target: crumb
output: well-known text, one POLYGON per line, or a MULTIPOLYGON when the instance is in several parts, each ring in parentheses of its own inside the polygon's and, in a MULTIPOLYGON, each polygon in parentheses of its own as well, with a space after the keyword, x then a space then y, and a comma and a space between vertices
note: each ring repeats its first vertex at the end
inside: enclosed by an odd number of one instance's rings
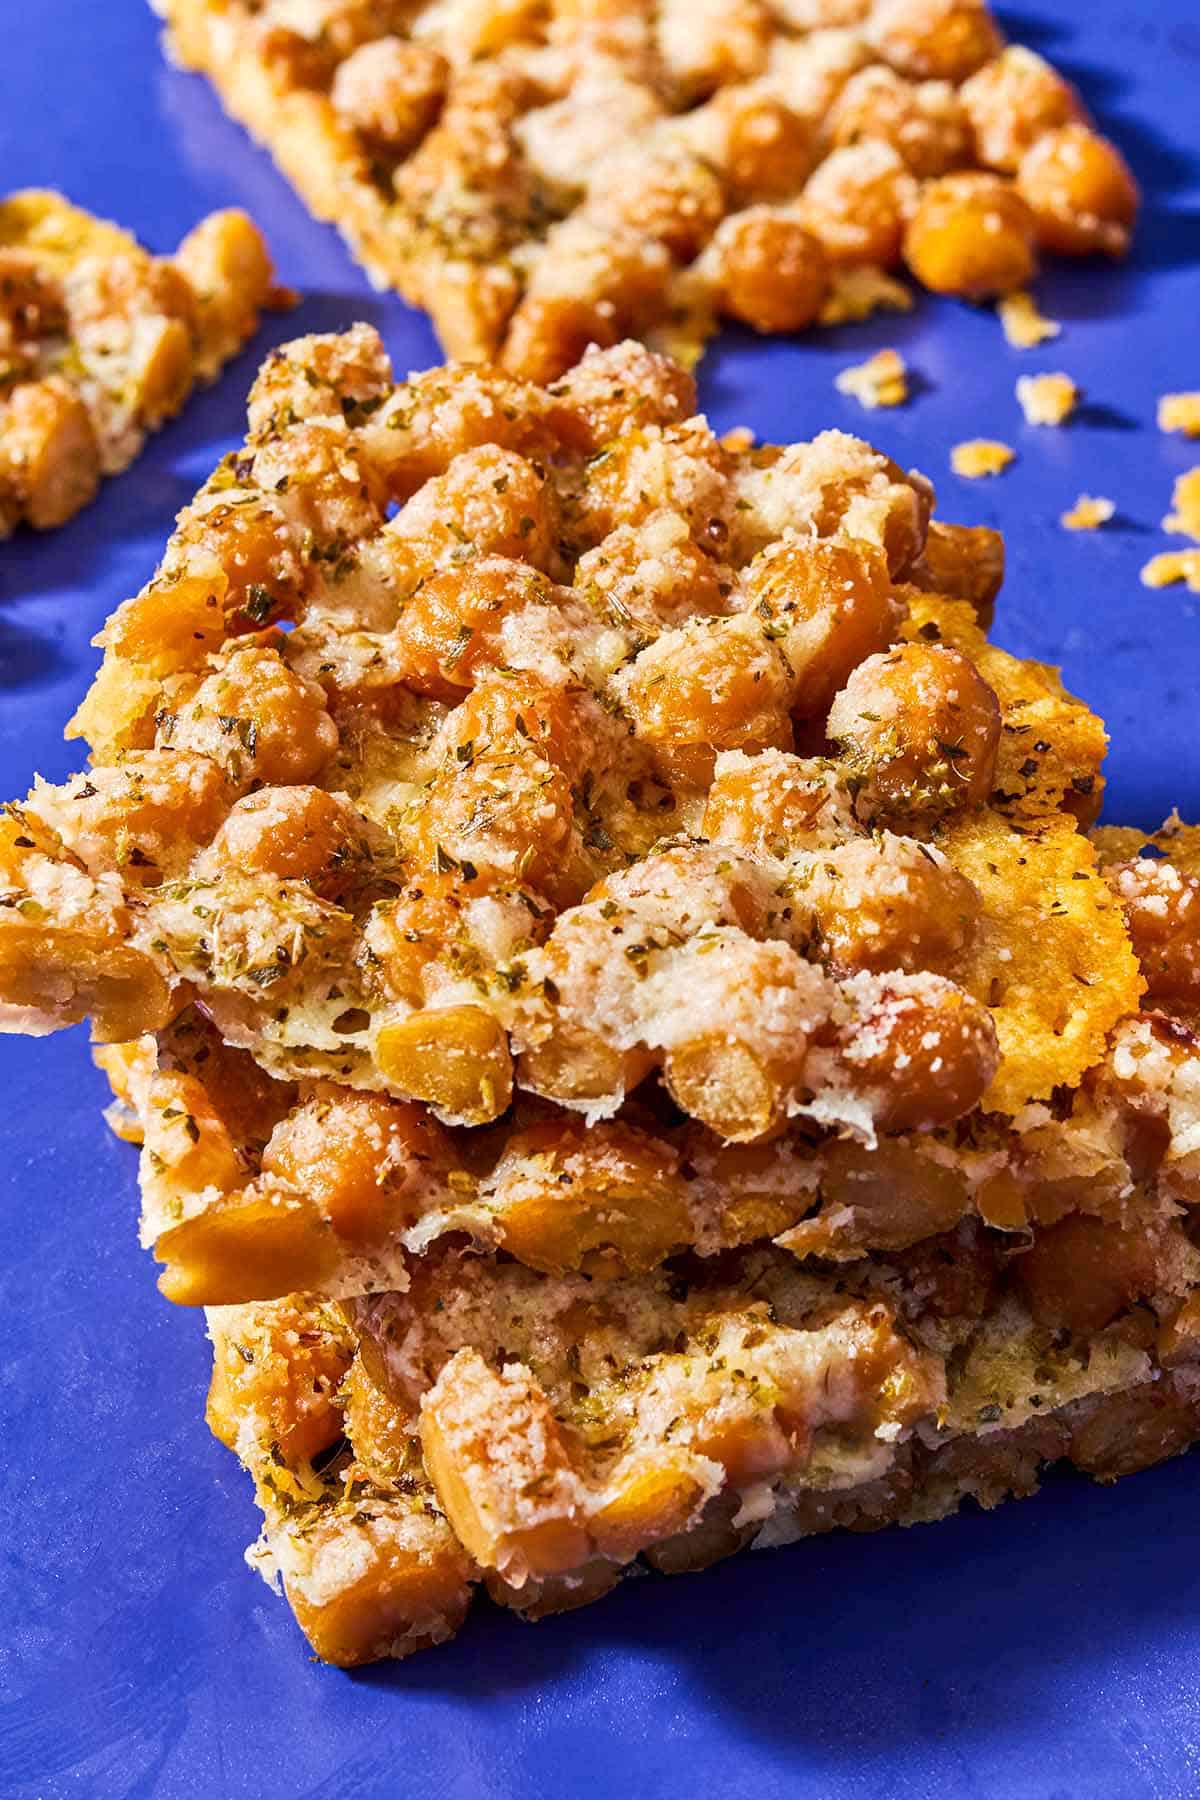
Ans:
POLYGON ((1095 530, 1112 519, 1116 511, 1115 503, 1110 499, 1082 494, 1072 508, 1062 514, 1060 522, 1066 529, 1074 531, 1095 530))
POLYGON ((1070 377, 1062 373, 1045 373, 1034 376, 1022 376, 1017 380, 1016 393, 1027 423, 1036 426, 1056 426, 1065 422, 1075 410, 1081 397, 1080 389, 1070 377))
POLYGON ((1153 558, 1141 570, 1141 584, 1154 589, 1161 588, 1184 581, 1192 592, 1200 593, 1200 550, 1161 553, 1153 558))
POLYGON ((894 348, 883 348, 864 363, 844 368, 837 376, 834 384, 838 392, 856 398, 866 409, 901 406, 909 397, 906 366, 902 357, 894 348))
POLYGON ((756 435, 752 429, 743 426, 733 428, 723 434, 720 440, 722 448, 734 454, 740 454, 753 448, 756 441, 756 435))
POLYGON ((1165 531, 1200 541, 1200 465, 1177 477, 1173 490, 1172 501, 1173 511, 1162 521, 1165 531))
POLYGON ((1177 432, 1192 438, 1200 437, 1200 391, 1169 394, 1162 396, 1158 403, 1157 420, 1159 429, 1165 432, 1177 432))
POLYGON ((1015 460, 1015 452, 1005 444, 995 440, 976 439, 963 442, 953 447, 951 454, 951 465, 954 472, 967 479, 975 479, 1000 473, 1015 460))
POLYGON ((1033 297, 1028 291, 1020 290, 1005 296, 998 302, 997 311, 1007 341, 1016 348, 1035 348, 1045 341, 1059 337, 1062 325, 1041 314, 1033 297))
POLYGON ((819 314, 819 324, 826 326, 860 322, 883 310, 905 312, 913 310, 914 298, 910 289, 874 265, 842 268, 835 272, 830 290, 819 314))

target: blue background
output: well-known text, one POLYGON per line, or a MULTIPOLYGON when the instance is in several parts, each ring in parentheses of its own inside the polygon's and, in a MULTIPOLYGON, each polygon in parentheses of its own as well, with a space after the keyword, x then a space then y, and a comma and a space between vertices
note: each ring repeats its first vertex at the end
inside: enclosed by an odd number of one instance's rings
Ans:
MULTIPOLYGON (((0 1633, 0 1794, 18 1799, 334 1795, 491 1800, 530 1795, 819 1800, 987 1796, 1016 1800, 1162 1800, 1200 1794, 1200 1456, 1103 1491, 1064 1477, 1033 1502, 908 1533, 826 1539, 674 1582, 632 1581, 592 1610, 532 1629, 481 1605, 457 1643, 408 1663, 349 1676, 313 1664, 287 1610, 240 1561, 258 1525, 246 1479, 201 1423, 207 1359, 200 1318, 163 1304, 135 1240, 134 1155, 100 1126, 101 1085, 80 1032, 37 1043, 0 1041, 0 1160, 3 1629, 0 1633)), ((1133 161, 1149 200, 1134 262, 1125 269, 1078 267, 1047 276, 1040 293, 1064 336, 1036 353, 1009 350, 991 313, 926 300, 915 315, 786 344, 725 339, 703 367, 702 396, 717 426, 748 422, 764 437, 801 438, 830 423, 863 433, 937 482, 943 517, 1002 526, 1011 555, 995 633, 1009 648, 1059 662, 1111 725, 1109 819, 1154 824, 1173 805, 1200 816, 1200 754, 1196 746, 1197 596, 1139 587, 1176 474, 1200 459, 1200 447, 1154 431, 1156 395, 1200 384, 1200 23, 1193 0, 1035 0, 1004 23, 1071 72, 1133 161), (837 369, 888 342, 902 349, 920 379, 909 409, 870 416, 832 390, 837 369), (1062 367, 1086 388, 1090 404, 1065 431, 1027 429, 1012 394, 1017 374, 1062 367), (975 433, 1008 439, 1021 458, 999 481, 971 485, 949 474, 949 446, 975 433), (1114 498, 1120 519, 1096 535, 1067 535, 1057 517, 1084 490, 1114 498)), ((21 794, 35 770, 57 780, 72 766, 59 732, 96 664, 88 641, 110 609, 148 577, 177 509, 239 434, 246 385, 270 342, 366 316, 380 325, 401 370, 440 360, 426 323, 368 288, 332 233, 312 221, 199 80, 166 68, 140 0, 1 0, 0 165, 5 185, 53 184, 165 250, 209 207, 244 204, 268 230, 282 274, 306 293, 300 312, 270 321, 250 351, 67 529, 0 548, 0 793, 21 794)))

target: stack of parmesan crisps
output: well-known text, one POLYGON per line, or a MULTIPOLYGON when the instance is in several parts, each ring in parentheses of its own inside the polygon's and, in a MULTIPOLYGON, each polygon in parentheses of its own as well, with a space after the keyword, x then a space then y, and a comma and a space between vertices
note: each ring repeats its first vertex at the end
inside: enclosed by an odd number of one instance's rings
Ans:
POLYGON ((347 1665, 441 1641, 458 1629, 478 1588, 530 1619, 601 1596, 635 1563, 671 1572, 818 1531, 923 1520, 1030 1491, 1059 1458, 1107 1480, 1179 1450, 1200 1433, 1200 1266, 1188 1209, 1200 1197, 1197 836, 1175 822, 1155 838, 1095 830, 1106 733, 1049 668, 1010 657, 986 637, 1004 558, 995 533, 936 522, 930 483, 841 432, 785 447, 714 436, 682 369, 633 342, 593 351, 549 388, 462 364, 396 382, 377 335, 364 325, 274 351, 249 396, 249 434, 183 513, 155 577, 108 620, 99 675, 68 730, 88 747, 86 768, 8 808, 0 828, 0 996, 10 1028, 41 1033, 91 1017, 121 1134, 141 1143, 143 1231, 171 1300, 206 1308, 216 1357, 208 1421, 252 1473, 265 1522, 253 1559, 282 1586, 318 1654, 347 1665))
POLYGON ((794 331, 913 304, 900 269, 934 292, 981 300, 1024 290, 1042 255, 1124 255, 1138 207, 1137 185, 1119 152, 1095 130, 1074 87, 1033 50, 1007 43, 985 0, 501 0, 154 0, 166 19, 168 52, 210 77, 231 113, 267 146, 316 216, 335 222, 373 279, 430 313, 447 356, 499 360, 510 374, 545 383, 573 364, 587 346, 634 334, 693 359, 722 315, 762 332, 794 331))

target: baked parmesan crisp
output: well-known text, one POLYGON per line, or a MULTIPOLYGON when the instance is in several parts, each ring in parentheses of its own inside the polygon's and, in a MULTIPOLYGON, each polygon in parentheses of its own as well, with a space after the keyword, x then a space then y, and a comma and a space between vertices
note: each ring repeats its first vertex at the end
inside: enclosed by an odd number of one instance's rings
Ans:
POLYGON ((1037 348, 1043 343, 1057 338, 1061 333, 1061 324, 1042 315, 1030 292, 1022 290, 1006 295, 998 302, 997 309, 1006 339, 1013 347, 1023 349, 1037 348))
POLYGON ((1035 376, 1022 376, 1016 384, 1016 395, 1027 423, 1036 426, 1057 426, 1065 423, 1075 411, 1081 398, 1080 390, 1070 376, 1060 373, 1046 373, 1035 376))
POLYGON ((966 479, 977 479, 1000 474, 1015 460, 1015 450, 999 440, 973 439, 954 445, 951 454, 951 465, 954 473, 966 479))
POLYGON ((1169 394, 1160 397, 1157 410, 1157 421, 1159 429, 1165 432, 1177 432, 1191 438, 1200 437, 1200 391, 1169 394))
POLYGON ((1065 529, 1076 531, 1089 531, 1099 529, 1116 515, 1116 504, 1109 498, 1081 494, 1073 507, 1061 514, 1061 522, 1065 529))
POLYGON ((24 522, 40 530, 60 525, 94 498, 102 477, 124 470, 137 456, 147 434, 180 410, 196 382, 210 381, 256 330, 260 309, 287 299, 274 285, 268 252, 255 226, 241 211, 216 212, 200 222, 171 257, 153 256, 122 228, 91 216, 51 191, 23 190, 0 200, 0 539, 24 522))
POLYGON ((1190 550, 1165 552, 1152 557, 1143 567, 1141 573, 1142 584, 1150 588, 1156 589, 1182 583, 1187 585, 1193 592, 1200 592, 1200 550, 1190 550))
POLYGON ((587 348, 634 334, 692 364, 721 317, 767 332, 792 331, 912 303, 894 274, 903 266, 932 291, 985 299, 1025 290, 1043 254, 1125 253, 1138 207, 1137 188, 1119 152, 1089 125, 1075 89, 1037 54, 1006 43, 984 0, 870 0, 768 9, 751 0, 666 1, 608 0, 603 6, 368 4, 353 0, 160 0, 169 54, 210 76, 227 107, 274 156, 316 216, 334 221, 371 277, 429 312, 448 356, 499 361, 515 377, 554 380, 587 348))
POLYGON ((1175 480, 1172 498, 1172 512, 1163 520, 1163 529, 1167 532, 1185 536, 1200 541, 1200 465, 1181 475, 1175 480))
POLYGON ((867 410, 904 405, 909 396, 906 365, 902 356, 895 349, 882 349, 864 363, 848 367, 839 372, 834 384, 838 392, 856 398, 867 410))

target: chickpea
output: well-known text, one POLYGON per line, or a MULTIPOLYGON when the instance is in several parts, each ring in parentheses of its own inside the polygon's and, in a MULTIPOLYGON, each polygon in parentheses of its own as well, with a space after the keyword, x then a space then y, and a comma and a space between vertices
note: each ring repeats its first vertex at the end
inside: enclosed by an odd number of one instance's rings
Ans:
POLYGON ((878 0, 864 32, 873 49, 898 71, 912 79, 940 79, 959 84, 1001 51, 1003 39, 985 0, 878 0))
POLYGON ((581 484, 566 504, 571 538, 594 546, 620 524, 641 525, 653 514, 667 509, 684 519, 695 541, 721 555, 730 546, 733 499, 729 479, 731 458, 703 419, 693 419, 680 426, 632 428, 621 435, 586 463, 581 484))
POLYGON ((797 192, 817 161, 812 124, 771 92, 763 92, 756 83, 720 89, 710 102, 716 142, 713 155, 731 199, 738 206, 784 198, 797 192))
POLYGON ((466 1004, 446 1007, 433 1007, 382 1023, 375 1034, 373 1049, 375 1064, 389 1089, 401 1096, 425 1102, 438 1117, 451 1124, 477 1125, 489 1123, 505 1112, 512 1098, 512 1064, 505 1032, 497 1020, 481 1006, 466 1004))
POLYGON ((5 532, 23 518, 37 529, 49 529, 64 522, 96 495, 100 474, 100 452, 88 412, 77 395, 60 378, 52 377, 42 381, 18 384, 0 403, 0 532, 5 532))
POLYGON ((229 797, 219 769, 208 757, 162 750, 130 751, 116 763, 96 766, 57 789, 38 789, 37 802, 42 818, 61 833, 63 841, 93 874, 119 869, 127 886, 157 886, 166 875, 184 868, 196 846, 208 842, 228 809, 229 797))
POLYGON ((995 1028, 986 1008, 953 982, 924 971, 918 974, 859 974, 845 984, 842 991, 850 1010, 840 1030, 840 1055, 849 1081, 869 1103, 877 1128, 887 1131, 929 1130, 952 1122, 979 1105, 1001 1060, 995 1028))
POLYGON ((835 694, 859 664, 892 641, 900 616, 883 553, 872 544, 849 538, 807 539, 783 538, 754 560, 745 575, 744 610, 762 621, 768 638, 777 643, 792 671, 792 708, 800 718, 825 714, 835 694))
POLYGON ((676 363, 629 340, 607 349, 590 348, 550 389, 550 423, 556 435, 573 449, 590 455, 634 427, 678 425, 695 415, 698 403, 694 379, 676 363))
POLYGON ((465 871, 481 872, 491 881, 527 884, 563 906, 578 900, 596 876, 596 868, 582 855, 574 829, 574 796, 571 780, 532 747, 515 744, 475 750, 468 760, 446 762, 428 786, 416 824, 423 868, 435 871, 449 860, 465 871))
POLYGON ((183 240, 171 261, 190 286, 195 297, 197 338, 196 373, 209 378, 245 343, 257 326, 259 309, 269 301, 275 284, 269 251, 257 227, 245 212, 227 208, 204 218, 183 240))
POLYGON ((365 43, 338 65, 330 93, 336 112, 386 152, 398 158, 407 154, 432 125, 443 99, 449 75, 448 63, 438 49, 388 35, 365 43))
POLYGON ((214 1364, 205 1417, 214 1435, 231 1450, 244 1446, 245 1425, 250 1424, 262 1445, 276 1448, 286 1467, 299 1468, 342 1435, 343 1417, 337 1393, 351 1364, 352 1347, 345 1337, 328 1328, 310 1304, 276 1301, 263 1308, 246 1308, 234 1317, 209 1322, 214 1348, 214 1364))
POLYGON ((364 822, 347 803, 317 787, 300 785, 264 788, 237 801, 197 866, 200 872, 232 867, 310 882, 318 893, 334 899, 370 869, 370 850, 364 822))
POLYGON ((788 1231, 782 1245, 797 1257, 827 1257, 845 1261, 865 1251, 901 1250, 951 1231, 970 1210, 968 1185, 957 1171, 940 1166, 905 1140, 883 1140, 871 1148, 843 1139, 824 1148, 820 1163, 820 1208, 788 1231))
POLYGON ((547 396, 530 384, 512 379, 493 368, 467 363, 453 363, 411 377, 393 390, 384 385, 385 402, 357 427, 356 434, 374 464, 384 475, 391 495, 403 501, 430 478, 444 472, 459 454, 486 444, 515 450, 529 456, 549 455, 555 444, 546 424, 547 396))
POLYGON ((526 564, 487 556, 479 561, 438 571, 419 584, 402 613, 398 631, 405 682, 419 692, 446 699, 457 699, 472 687, 479 674, 504 659, 500 640, 504 619, 528 606, 549 601, 551 591, 540 575, 526 564))
MULTIPOLYGON (((270 437, 300 421, 312 418, 356 418, 361 412, 373 417, 371 402, 381 402, 392 393, 392 367, 379 335, 374 327, 360 322, 341 333, 309 334, 272 349, 264 359, 251 388, 247 404, 251 440, 270 437)), ((401 399, 408 397, 407 387, 398 390, 401 399)))
POLYGON ((949 647, 909 643, 861 663, 832 704, 827 725, 829 736, 842 745, 848 771, 859 782, 858 807, 866 814, 931 819, 957 808, 982 806, 992 791, 1001 730, 1001 714, 996 695, 967 657, 949 647))
POLYGON ((615 346, 621 334, 612 306, 601 302, 571 295, 526 295, 512 314, 501 358, 502 368, 526 381, 542 385, 554 382, 591 350, 615 346))
POLYGON ((725 613, 733 574, 705 553, 692 539, 686 520, 666 508, 636 527, 620 525, 578 561, 573 584, 587 595, 599 616, 615 627, 651 637, 699 615, 725 613))
POLYGON ((977 889, 938 852, 923 844, 885 832, 877 839, 858 838, 811 855, 800 864, 793 878, 798 908, 812 911, 817 946, 837 969, 845 972, 936 969, 951 962, 973 937, 982 904, 977 889))
POLYGON ((534 673, 516 669, 500 674, 488 674, 447 718, 440 741, 446 744, 446 761, 461 770, 479 754, 534 754, 573 779, 579 778, 595 746, 590 713, 580 705, 580 695, 560 687, 550 685, 534 673))
POLYGON ((1017 189, 1034 216, 1039 244, 1050 250, 1069 255, 1083 255, 1099 251, 1118 257, 1127 253, 1139 203, 1139 190, 1129 167, 1114 145, 1082 123, 1070 123, 1040 137, 1023 156, 1017 174, 1017 189))
POLYGON ((985 630, 991 626, 995 601, 1003 582, 1005 570, 1005 544, 1001 533, 990 528, 945 524, 935 519, 930 521, 921 556, 910 572, 910 579, 919 589, 967 601, 972 607, 979 623, 985 630))
POLYGON ((1185 1004, 1200 998, 1200 880, 1169 862, 1143 858, 1116 867, 1108 873, 1124 908, 1133 946, 1151 1001, 1185 1004))
POLYGON ((526 293, 513 313, 500 363, 507 372, 544 384, 553 381, 582 356, 591 342, 610 347, 629 331, 640 335, 651 321, 662 317, 673 263, 667 247, 633 229, 595 220, 584 207, 553 229, 545 259, 534 267, 526 293))
POLYGON ((1122 1312, 1157 1286, 1156 1257, 1142 1234, 1093 1217, 1074 1213, 1053 1226, 1036 1229, 1031 1249, 1014 1260, 1014 1273, 1036 1320, 1042 1325, 1087 1333, 1101 1330, 1122 1312))
POLYGON ((680 146, 665 145, 650 151, 639 148, 607 156, 588 191, 586 204, 590 218, 632 231, 663 246, 678 260, 687 261, 694 257, 717 229, 725 210, 725 196, 719 178, 705 161, 680 146))
POLYGON ((704 785, 710 780, 716 753, 722 750, 789 749, 793 738, 789 718, 790 682, 784 660, 751 614, 728 619, 697 620, 661 637, 642 653, 619 680, 623 702, 641 739, 652 748, 666 774, 704 785))
POLYGON ((931 291, 980 300, 1025 286, 1036 270, 1034 214, 1011 182, 999 176, 965 172, 946 176, 925 186, 904 237, 904 257, 913 274, 931 291))
POLYGON ((213 758, 232 784, 246 788, 254 782, 284 785, 308 780, 318 773, 338 746, 338 730, 327 711, 322 690, 289 669, 276 649, 256 646, 235 650, 218 670, 206 677, 190 700, 178 713, 160 716, 157 734, 158 747, 198 751, 213 758))
POLYGON ((465 545, 478 557, 505 557, 551 573, 558 568, 558 520, 556 495, 544 469, 512 451, 485 444, 456 456, 444 473, 426 482, 408 501, 388 527, 387 535, 426 550, 430 560, 460 559, 465 545))
POLYGON ((876 63, 852 75, 836 101, 828 124, 833 147, 849 146, 870 139, 882 140, 895 150, 915 177, 923 179, 939 176, 967 162, 969 153, 969 131, 966 117, 956 92, 947 82, 911 83, 885 66, 876 63))
MULTIPOLYGON (((376 904, 364 928, 364 975, 371 992, 416 1008, 425 1005, 428 995, 427 971, 436 976, 439 964, 449 961, 456 971, 486 976, 493 966, 472 935, 468 902, 472 892, 486 891, 486 883, 467 883, 459 870, 439 874, 436 870, 410 884, 398 897, 376 904)), ((525 917, 533 929, 533 915, 526 910, 525 917)))
POLYGON ((655 17, 657 41, 666 76, 681 96, 693 100, 759 72, 766 62, 772 31, 768 10, 759 0, 660 0, 655 17))
POLYGON ((524 1050, 517 1065, 520 1087, 565 1105, 586 1103, 619 1104, 651 1072, 656 1060, 650 1052, 639 1049, 619 1051, 583 1026, 561 1019, 549 1040, 524 1050))
POLYGON ((278 437, 269 439, 238 460, 237 468, 244 483, 276 495, 293 531, 307 535, 307 553, 310 563, 334 568, 355 557, 357 545, 383 525, 386 494, 381 478, 346 432, 319 419, 300 423, 278 437))
POLYGON ((428 1206, 445 1198, 445 1178, 454 1161, 446 1135, 420 1106, 320 1083, 274 1130, 262 1155, 263 1172, 311 1199, 339 1236, 357 1243, 380 1243, 390 1234, 414 1223, 428 1206))
POLYGON ((1007 174, 1015 174, 1024 155, 1043 134, 1083 118, 1081 102, 1073 87, 1044 59, 1025 46, 1011 45, 973 74, 962 86, 959 95, 973 134, 976 153, 981 163, 1007 174))
POLYGON ((737 751, 722 753, 716 760, 714 778, 706 799, 702 834, 715 842, 729 844, 747 852, 757 851, 784 861, 817 845, 840 843, 858 831, 847 796, 830 764, 766 749, 751 757, 737 751))
POLYGON ((804 223, 819 238, 830 261, 848 264, 868 264, 887 269, 898 264, 906 223, 917 202, 917 186, 900 155, 888 143, 872 139, 834 149, 811 176, 802 194, 800 209, 804 223))
POLYGON ((731 216, 716 233, 719 303, 724 312, 762 334, 802 330, 815 322, 830 286, 827 258, 821 239, 798 220, 766 206, 756 206, 731 216))

